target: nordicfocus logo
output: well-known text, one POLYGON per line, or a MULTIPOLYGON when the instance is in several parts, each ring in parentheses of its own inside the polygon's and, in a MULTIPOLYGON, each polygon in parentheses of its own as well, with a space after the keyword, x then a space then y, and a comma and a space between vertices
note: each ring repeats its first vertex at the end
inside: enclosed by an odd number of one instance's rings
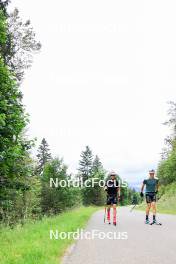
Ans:
MULTIPOLYGON (((73 187, 77 188, 84 187, 88 187, 86 188, 98 186, 103 188, 107 184, 108 187, 108 182, 110 182, 111 181, 100 180, 97 178, 89 179, 85 181, 81 180, 83 179, 77 180, 59 180, 58 178, 52 179, 54 178, 50 178, 50 187, 53 188, 64 187, 62 188, 69 187, 73 187)), ((128 187, 128 183, 124 180, 120 180, 119 178, 118 183, 117 187, 115 184, 115 187, 127 188, 128 187)))
POLYGON ((82 229, 77 229, 77 231, 73 232, 59 232, 58 230, 52 231, 54 230, 50 230, 50 237, 51 241, 52 239, 59 240, 57 239, 63 240, 67 239, 82 240, 84 239, 89 240, 99 239, 101 240, 105 239, 116 240, 127 240, 128 238, 128 233, 126 232, 114 232, 108 231, 110 232, 104 232, 97 229, 89 231, 85 231, 82 229))

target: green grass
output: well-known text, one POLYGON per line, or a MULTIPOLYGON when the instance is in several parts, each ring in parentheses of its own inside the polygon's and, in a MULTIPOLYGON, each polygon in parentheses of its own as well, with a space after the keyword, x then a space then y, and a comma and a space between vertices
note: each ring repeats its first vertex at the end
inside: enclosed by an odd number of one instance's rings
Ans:
POLYGON ((0 263, 3 264, 54 264, 59 263, 66 249, 73 241, 71 240, 50 239, 50 230, 56 231, 55 230, 67 232, 71 232, 75 231, 79 228, 83 228, 86 224, 91 215, 99 208, 93 207, 81 207, 81 208, 66 212, 54 217, 43 218, 41 221, 37 221, 34 223, 27 223, 22 227, 16 226, 13 230, 6 227, 0 230, 0 263))
MULTIPOLYGON (((161 193, 163 194, 157 203, 157 210, 159 213, 172 214, 176 214, 176 184, 174 183, 169 185, 168 185, 165 187, 162 186, 161 189, 161 193)), ((145 210, 147 204, 143 203, 136 208, 140 210, 145 210)))

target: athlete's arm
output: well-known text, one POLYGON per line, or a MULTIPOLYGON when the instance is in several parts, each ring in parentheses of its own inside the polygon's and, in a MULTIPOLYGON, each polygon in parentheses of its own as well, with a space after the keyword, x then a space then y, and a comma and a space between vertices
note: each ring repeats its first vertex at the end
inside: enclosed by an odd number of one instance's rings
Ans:
POLYGON ((105 192, 106 191, 107 191, 108 188, 106 184, 104 187, 105 192))
POLYGON ((159 181, 157 181, 156 190, 157 193, 159 190, 159 181))
POLYGON ((107 181, 106 182, 104 188, 105 192, 106 191, 108 190, 107 181))
POLYGON ((118 187, 118 199, 120 199, 121 191, 120 187, 118 187))
POLYGON ((145 184, 144 185, 144 181, 141 188, 141 193, 143 193, 145 184))
POLYGON ((141 189, 140 196, 143 197, 145 195, 143 193, 146 182, 144 179, 142 186, 141 185, 141 189))

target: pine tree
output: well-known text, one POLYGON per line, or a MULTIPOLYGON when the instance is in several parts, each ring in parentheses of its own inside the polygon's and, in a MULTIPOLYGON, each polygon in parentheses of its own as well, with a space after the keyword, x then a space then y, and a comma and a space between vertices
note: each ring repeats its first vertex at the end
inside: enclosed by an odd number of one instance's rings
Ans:
MULTIPOLYGON (((87 204, 102 205, 104 204, 105 200, 105 192, 103 188, 98 185, 100 184, 95 184, 93 188, 92 187, 89 189, 89 193, 87 201, 87 204)), ((105 177, 106 173, 100 160, 98 156, 99 155, 96 155, 93 161, 92 171, 91 176, 92 180, 95 179, 100 181, 105 179, 105 177)))
POLYGON ((85 181, 90 177, 92 169, 92 164, 93 166, 92 161, 93 157, 91 149, 90 150, 89 146, 86 146, 86 150, 84 151, 82 151, 81 156, 81 160, 79 161, 79 165, 80 165, 79 169, 78 169, 82 176, 83 181, 85 181))
POLYGON ((24 21, 20 18, 18 9, 16 8, 11 12, 9 13, 7 8, 11 0, 3 0, 5 1, 0 0, 0 9, 6 18, 7 29, 6 30, 6 40, 5 45, 0 47, 0 52, 5 64, 7 65, 9 70, 14 74, 14 78, 21 84, 26 69, 31 67, 33 59, 33 54, 37 52, 41 49, 41 43, 36 40, 35 33, 32 28, 30 20, 24 21))
POLYGON ((54 187, 53 185, 53 188, 49 186, 50 178, 51 178, 55 181, 57 178, 59 182, 63 180, 65 181, 69 180, 69 175, 67 171, 67 166, 65 165, 63 160, 58 158, 54 158, 51 162, 46 164, 44 168, 43 174, 41 179, 42 185, 41 204, 43 213, 47 214, 56 214, 61 212, 66 209, 77 206, 81 204, 81 193, 79 189, 80 188, 68 187, 69 186, 61 187, 62 186, 54 187))
POLYGON ((5 16, 8 16, 7 11, 7 6, 9 5, 10 1, 11 0, 0 0, 0 10, 2 10, 5 16))
POLYGON ((38 155, 37 153, 38 163, 39 163, 37 167, 37 172, 41 175, 43 171, 45 164, 51 160, 52 158, 50 151, 49 146, 45 138, 43 138, 40 145, 38 149, 38 155))
POLYGON ((99 155, 96 155, 94 160, 93 163, 92 168, 92 172, 95 174, 99 172, 99 171, 103 169, 102 163, 101 162, 98 156, 99 155))

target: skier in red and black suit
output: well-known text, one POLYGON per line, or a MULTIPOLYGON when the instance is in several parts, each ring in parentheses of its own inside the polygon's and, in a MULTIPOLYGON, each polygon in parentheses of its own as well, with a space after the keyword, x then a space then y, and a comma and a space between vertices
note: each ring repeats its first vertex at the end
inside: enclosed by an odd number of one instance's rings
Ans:
POLYGON ((116 178, 117 174, 114 172, 110 172, 109 174, 110 178, 111 179, 107 180, 105 187, 105 191, 107 192, 107 219, 110 225, 110 211, 111 205, 113 208, 113 224, 116 225, 116 209, 117 201, 120 200, 120 188, 118 180, 116 178))

